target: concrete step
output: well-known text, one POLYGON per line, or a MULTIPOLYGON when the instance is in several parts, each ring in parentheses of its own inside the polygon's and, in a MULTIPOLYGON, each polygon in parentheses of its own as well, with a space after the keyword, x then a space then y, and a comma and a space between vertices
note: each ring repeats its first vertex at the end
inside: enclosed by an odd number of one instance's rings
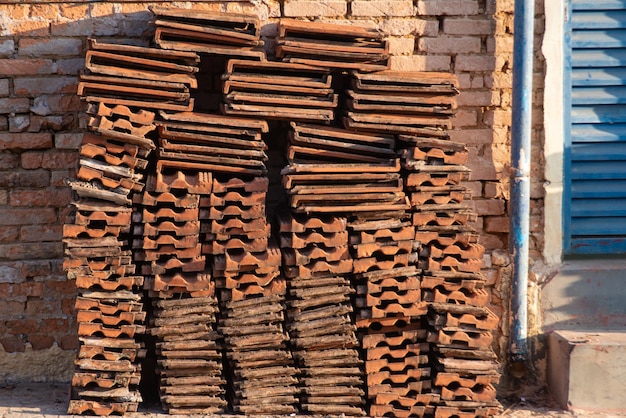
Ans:
POLYGON ((590 331, 560 330, 553 331, 548 337, 548 384, 550 392, 562 408, 572 410, 582 410, 606 413, 626 413, 626 329, 622 330, 590 331))

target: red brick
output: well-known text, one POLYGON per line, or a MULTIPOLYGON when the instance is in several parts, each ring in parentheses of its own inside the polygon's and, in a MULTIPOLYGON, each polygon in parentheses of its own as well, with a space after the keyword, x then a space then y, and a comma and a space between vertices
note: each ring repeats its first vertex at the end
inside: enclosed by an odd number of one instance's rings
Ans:
POLYGON ((32 334, 28 336, 28 341, 31 345, 32 349, 35 350, 47 349, 51 347, 55 341, 54 337, 47 335, 36 334, 32 334))
POLYGON ((65 186, 65 179, 70 178, 75 176, 75 170, 55 170, 50 172, 50 185, 57 187, 61 186, 65 186))
POLYGON ((495 27, 493 20, 484 18, 482 19, 456 18, 444 18, 443 29, 444 33, 452 35, 461 35, 465 36, 480 35, 490 35, 494 33, 495 27))
POLYGON ((49 208, 29 209, 23 208, 12 208, 8 209, 4 209, 0 218, 0 225, 16 225, 35 224, 54 223, 57 217, 54 208, 49 208))
POLYGON ((13 296, 41 297, 43 293, 43 282, 24 282, 20 283, 13 284, 13 296))
POLYGON ((435 16, 444 15, 474 15, 480 12, 478 1, 474 0, 419 0, 417 4, 418 8, 418 13, 421 15, 431 15, 435 16))
MULTIPOLYGON (((12 291, 13 285, 10 283, 0 283, 0 299, 7 301, 12 295, 12 291)), ((2 334, 1 330, 0 329, 0 334, 2 334)))
POLYGON ((59 241, 57 242, 36 242, 12 244, 0 244, 0 259, 18 260, 29 259, 46 259, 62 257, 63 255, 63 244, 59 241))
POLYGON ((78 158, 78 154, 75 152, 60 152, 52 151, 45 154, 42 164, 42 167, 46 169, 63 169, 74 168, 77 164, 78 158))
POLYGON ((17 240, 19 236, 19 231, 17 227, 13 226, 3 226, 5 227, 0 227, 0 243, 7 242, 13 242, 17 240))
POLYGON ((26 302, 26 315, 29 317, 37 317, 54 315, 59 313, 60 309, 60 301, 52 299, 48 300, 38 299, 33 299, 26 302))
POLYGON ((64 295, 64 296, 71 295, 73 296, 76 295, 76 286, 74 280, 64 280, 60 281, 46 281, 45 286, 46 291, 45 294, 64 295))
POLYGON ((45 189, 29 190, 18 189, 10 192, 10 202, 11 206, 52 206, 61 207, 67 205, 71 199, 71 192, 69 188, 49 188, 45 189))
POLYGON ((14 90, 16 95, 34 97, 44 94, 73 93, 75 94, 77 90, 77 77, 32 77, 16 78, 14 81, 14 90))
POLYGON ((505 201, 501 199, 487 199, 485 200, 471 200, 471 206, 473 207, 473 211, 480 216, 495 216, 504 215, 505 207, 505 201))
POLYGON ((43 149, 47 149, 52 148, 53 144, 52 139, 52 135, 49 133, 14 133, 2 132, 0 135, 0 150, 13 150, 18 151, 22 150, 43 149))
POLYGON ((75 298, 70 298, 72 299, 62 299, 61 302, 61 312, 66 315, 70 316, 74 316, 76 314, 75 303, 75 298))
POLYGON ((0 171, 0 187, 6 188, 27 187, 46 187, 50 185, 50 172, 45 170, 20 170, 18 171, 10 171, 4 172, 0 171))
POLYGON ((509 233, 509 223, 510 221, 508 217, 495 217, 489 216, 484 218, 484 227, 486 232, 498 233, 509 233))
POLYGON ((36 152, 26 152, 21 154, 21 162, 22 168, 27 169, 27 170, 41 168, 43 162, 44 156, 44 152, 36 152))
POLYGON ((28 225, 20 228, 20 237, 23 242, 34 242, 59 241, 62 239, 62 225, 28 225))
POLYGON ((453 53, 464 53, 481 52, 481 39, 478 37, 453 37, 439 36, 437 37, 421 37, 418 41, 418 50, 422 52, 438 54, 453 53))
POLYGON ((67 334, 70 328, 68 319, 62 318, 53 318, 49 319, 43 319, 40 328, 41 333, 45 335, 59 333, 67 334))
POLYGON ((14 320, 10 320, 6 322, 6 324, 10 334, 16 335, 19 334, 28 334, 33 333, 37 331, 39 327, 37 321, 34 319, 16 319, 14 320))
POLYGON ((57 133, 54 137, 55 149, 63 149, 78 150, 81 145, 83 137, 83 133, 57 133))
POLYGON ((496 57, 485 55, 466 55, 460 54, 456 56, 455 65, 455 71, 468 71, 472 72, 489 71, 494 71, 496 67, 496 57))
POLYGON ((18 167, 20 158, 19 160, 19 155, 6 152, 0 152, 0 170, 9 170, 18 167))
POLYGON ((2 345, 4 349, 7 353, 21 352, 25 352, 25 344, 15 336, 7 336, 3 337, 0 337, 0 345, 2 345))
POLYGON ((82 55, 82 43, 81 39, 75 38, 65 38, 57 37, 55 38, 25 38, 19 39, 18 46, 18 55, 23 55, 36 57, 47 56, 52 56, 56 57, 65 56, 78 56, 82 55))
POLYGON ((48 95, 45 100, 49 107, 52 113, 58 113, 71 112, 76 111, 85 110, 86 104, 80 100, 79 96, 75 94, 57 94, 55 95, 48 95))
POLYGON ((46 59, 19 59, 11 58, 9 59, 0 59, 0 74, 7 76, 39 75, 48 74, 53 74, 53 64, 52 60, 46 59))
POLYGON ((59 344, 62 349, 65 350, 76 350, 78 347, 78 339, 77 335, 66 335, 62 337, 61 338, 59 344))
POLYGON ((46 260, 36 260, 34 261, 24 261, 21 268, 20 273, 23 278, 27 279, 36 277, 47 276, 51 274, 51 263, 46 260))

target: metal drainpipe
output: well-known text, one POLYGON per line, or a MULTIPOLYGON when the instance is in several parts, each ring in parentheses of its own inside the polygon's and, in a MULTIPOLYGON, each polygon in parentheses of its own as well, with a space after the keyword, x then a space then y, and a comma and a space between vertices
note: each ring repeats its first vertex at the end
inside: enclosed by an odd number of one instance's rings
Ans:
POLYGON ((512 327, 510 340, 511 372, 516 378, 525 375, 527 355, 527 294, 529 259, 530 169, 532 114, 532 89, 534 42, 534 0, 515 0, 514 15, 514 43, 512 109, 511 162, 510 243, 509 247, 513 260, 513 276, 511 304, 512 327))

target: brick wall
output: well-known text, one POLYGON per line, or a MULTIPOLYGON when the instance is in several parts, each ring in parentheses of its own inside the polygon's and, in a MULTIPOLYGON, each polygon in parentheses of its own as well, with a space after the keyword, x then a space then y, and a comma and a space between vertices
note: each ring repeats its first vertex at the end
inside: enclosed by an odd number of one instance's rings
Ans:
MULTIPOLYGON (((150 31, 148 6, 153 4, 258 14, 266 24, 262 32, 270 49, 276 29, 275 22, 281 17, 326 20, 377 28, 389 35, 393 70, 454 71, 460 82, 459 110, 452 139, 469 144, 472 175, 468 185, 473 193, 475 210, 479 215, 475 225, 487 250, 484 272, 492 289, 492 309, 506 321, 505 304, 509 270, 507 250, 507 205, 512 52, 513 0, 272 0, 192 2, 47 2, 39 0, 0 4, 0 302, 0 343, 7 355, 30 350, 45 350, 57 345, 65 351, 76 348, 75 327, 72 308, 75 290, 62 271, 61 229, 68 211, 70 193, 63 180, 72 176, 84 122, 82 105, 75 93, 88 36, 107 41, 117 38, 146 46, 150 31)), ((541 243, 541 181, 533 186, 535 202, 533 213, 533 255, 538 257, 541 243)), ((500 352, 506 345, 504 327, 495 351, 500 352)), ((541 165, 535 164, 533 174, 540 175, 541 165)), ((536 129, 536 140, 541 142, 541 129, 536 129)))

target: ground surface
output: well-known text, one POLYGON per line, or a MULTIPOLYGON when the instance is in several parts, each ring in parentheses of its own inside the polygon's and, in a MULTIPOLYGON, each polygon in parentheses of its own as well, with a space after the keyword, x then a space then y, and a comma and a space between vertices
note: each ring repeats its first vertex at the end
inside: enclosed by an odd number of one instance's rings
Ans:
MULTIPOLYGON (((0 418, 57 418, 68 417, 66 413, 69 385, 65 384, 25 384, 14 386, 0 386, 0 418)), ((497 417, 516 418, 539 417, 564 418, 580 417, 589 418, 609 418, 626 416, 626 414, 602 414, 587 412, 572 412, 562 411, 547 398, 542 391, 529 397, 510 396, 502 400, 503 406, 503 412, 497 417)), ((129 414, 128 418, 173 418, 174 416, 165 414, 156 407, 144 409, 137 413, 129 414)))

